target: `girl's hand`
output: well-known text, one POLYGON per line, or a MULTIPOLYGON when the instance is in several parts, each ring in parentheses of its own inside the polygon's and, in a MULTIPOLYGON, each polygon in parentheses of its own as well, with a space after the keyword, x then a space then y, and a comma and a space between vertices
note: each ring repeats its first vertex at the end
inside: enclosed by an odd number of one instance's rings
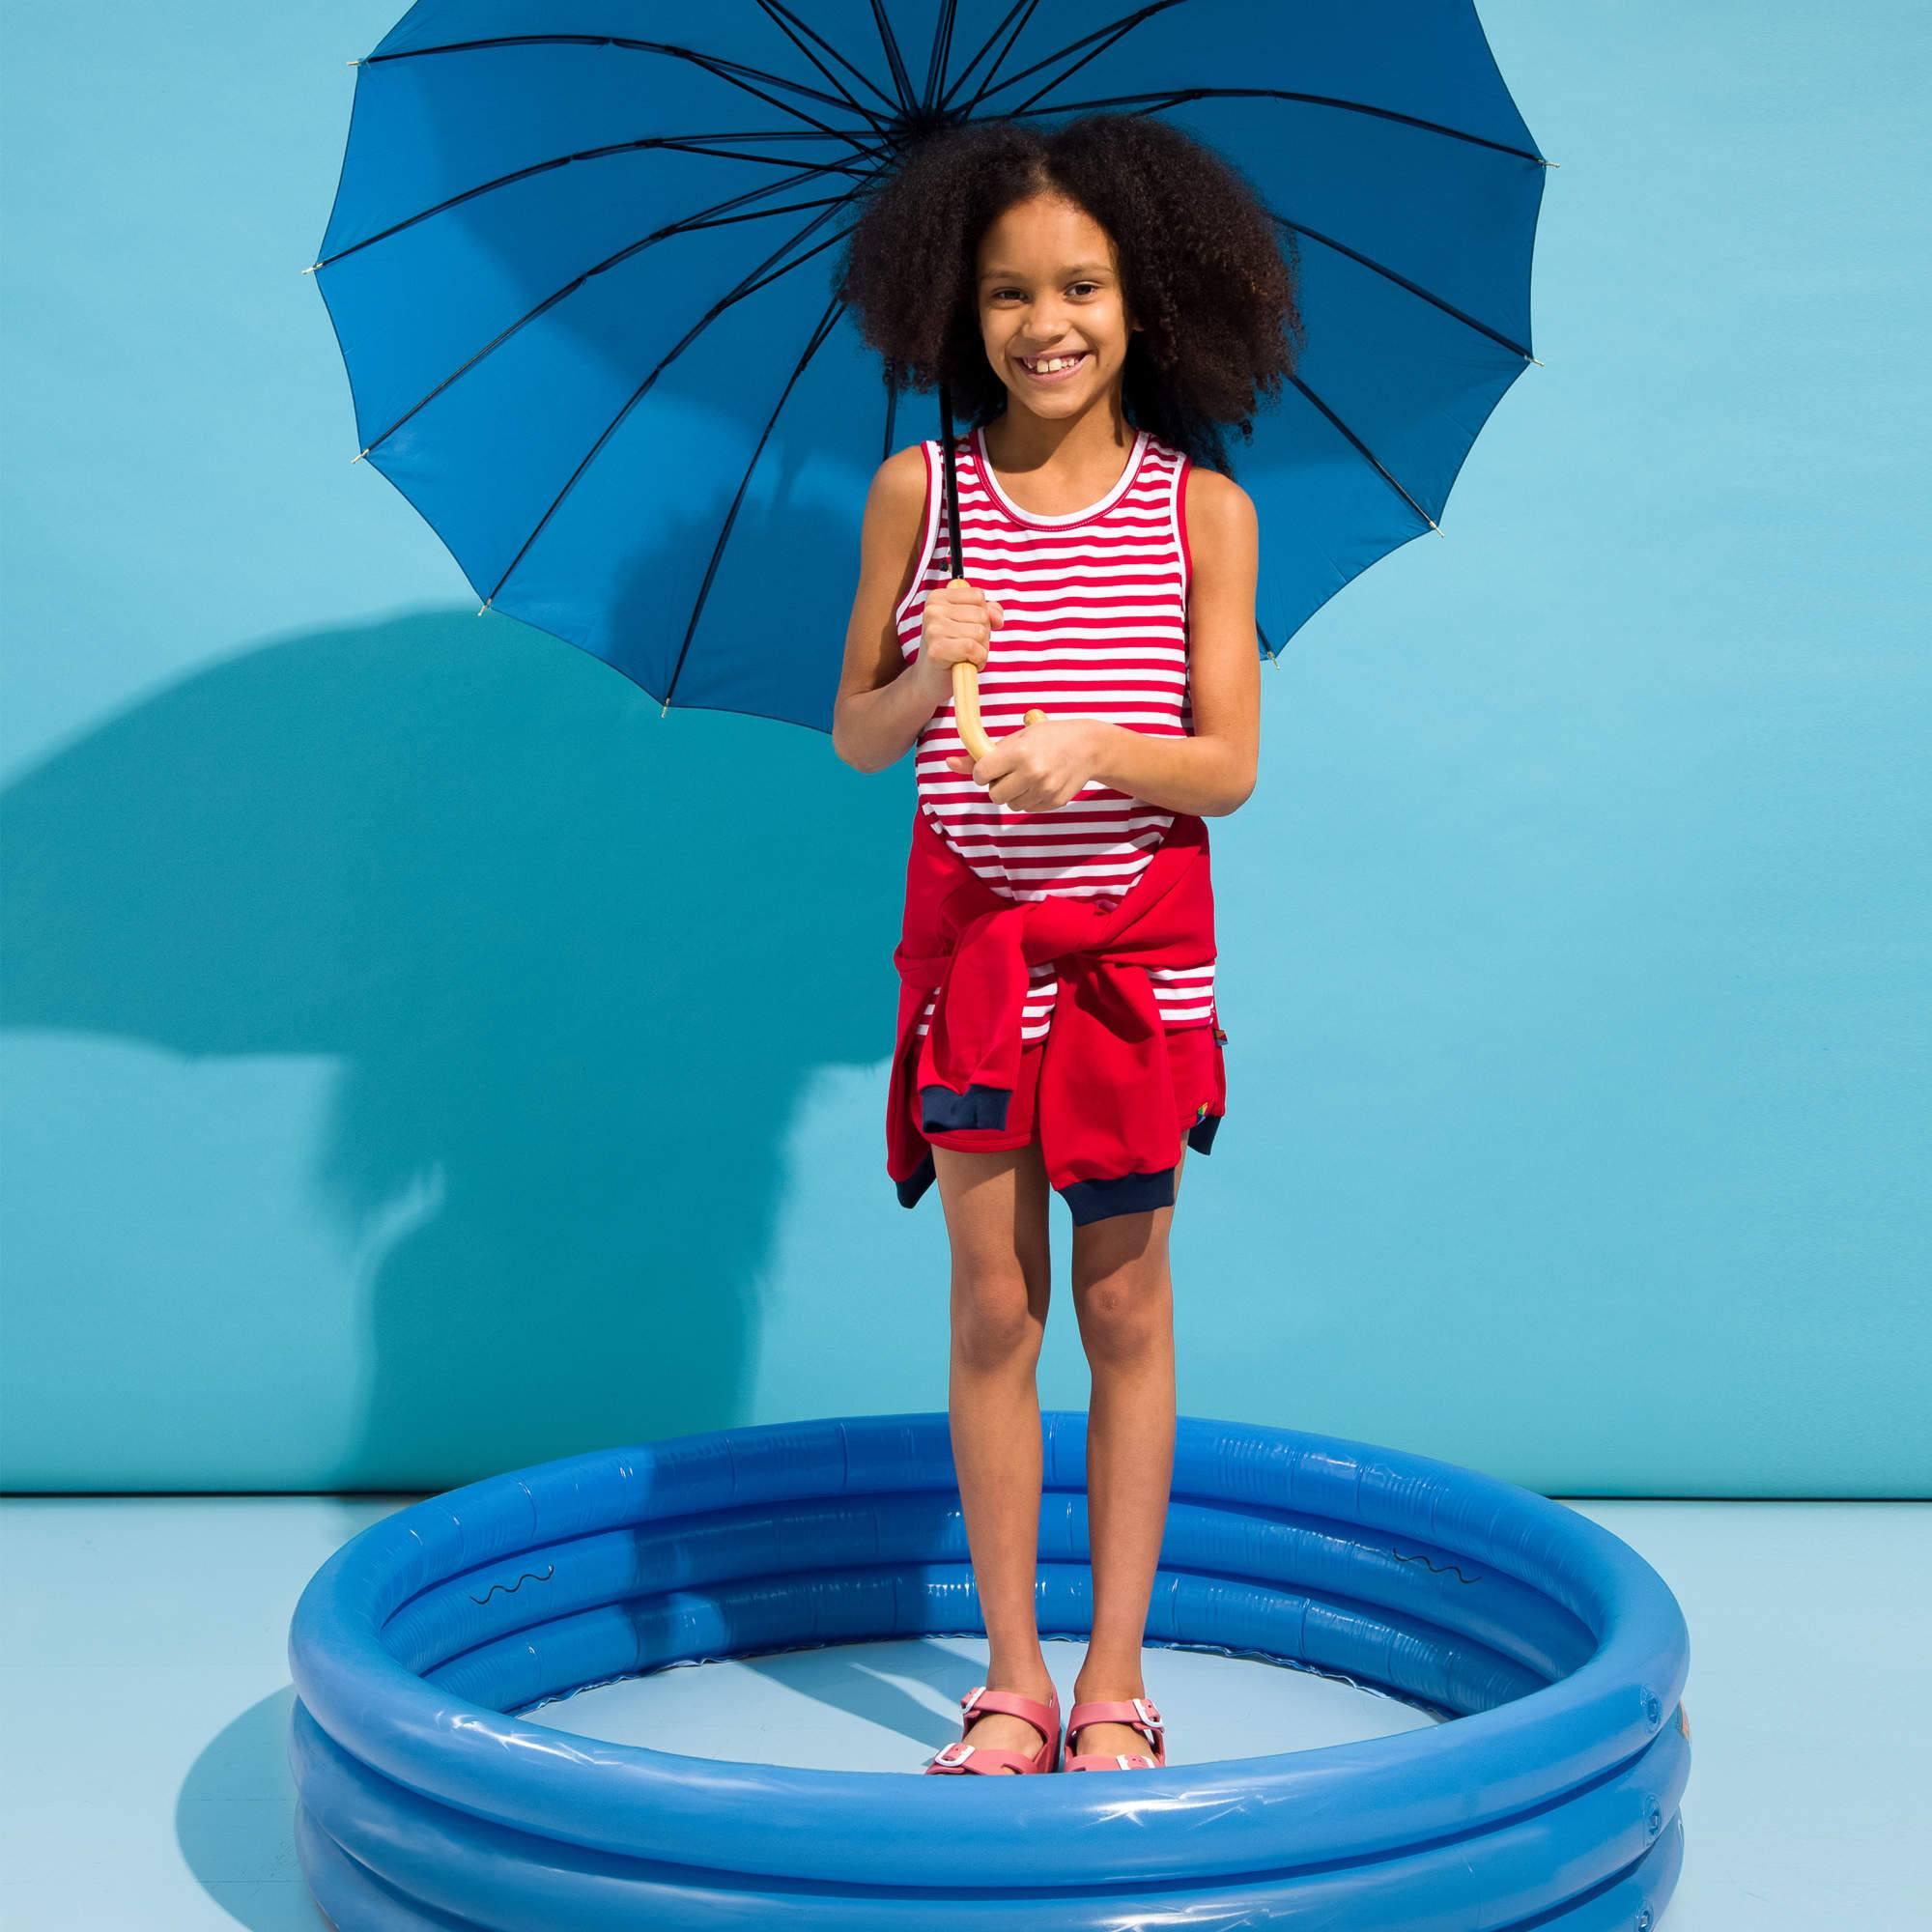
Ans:
POLYGON ((992 629, 1004 619, 1000 606, 964 579, 954 579, 929 594, 923 610, 921 647, 916 668, 918 674, 951 696, 953 664, 966 663, 983 670, 987 663, 992 629))
POLYGON ((1096 721, 1084 719, 1049 720, 1025 725, 995 740, 986 757, 977 763, 963 753, 947 757, 948 770, 968 775, 988 786, 988 801, 1024 811, 1048 811, 1062 807, 1094 776, 1098 748, 1096 721))

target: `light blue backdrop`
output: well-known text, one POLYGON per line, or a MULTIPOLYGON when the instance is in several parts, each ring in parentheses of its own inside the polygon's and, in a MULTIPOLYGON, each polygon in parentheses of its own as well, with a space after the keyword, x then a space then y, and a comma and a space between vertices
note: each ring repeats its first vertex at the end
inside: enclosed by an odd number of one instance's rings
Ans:
MULTIPOLYGON (((337 174, 353 71, 402 3, 265 8, 14 3, 5 86, 5 992, 0 1477, 11 1489, 427 1489, 579 1449, 743 1421, 946 1406, 948 1260, 937 1193, 905 1213, 883 1173, 883 1109, 911 763, 863 779, 801 728, 660 707, 606 666, 476 604, 433 534, 355 453, 347 383, 309 277, 337 174)), ((1911 7, 1485 2, 1496 57, 1547 156, 1532 368, 1491 419, 1435 537, 1410 543, 1331 602, 1264 673, 1262 781, 1241 812, 1214 823, 1231 1114, 1212 1155, 1188 1159, 1173 1238, 1181 1407, 1399 1443, 1560 1493, 1911 1495, 1932 1490, 1932 1445, 1915 1401, 1928 1356, 1928 888, 1923 255, 1908 228, 1928 28, 1911 7)), ((1055 1205, 1056 1288, 1042 1399, 1077 1406, 1088 1388, 1065 1288, 1070 1224, 1055 1205)), ((843 632, 844 610, 796 612, 773 585, 773 620, 843 632)))

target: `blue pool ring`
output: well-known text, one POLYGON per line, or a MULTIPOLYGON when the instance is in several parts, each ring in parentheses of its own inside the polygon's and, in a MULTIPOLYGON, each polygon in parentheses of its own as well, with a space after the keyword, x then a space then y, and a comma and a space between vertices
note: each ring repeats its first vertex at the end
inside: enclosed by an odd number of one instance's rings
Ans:
MULTIPOLYGON (((793 1649, 982 1632, 944 1413, 821 1419, 724 1431, 564 1459, 469 1485, 397 1511, 335 1551, 302 1592, 290 1634, 298 1853, 315 1900, 342 1932, 782 1927, 821 1932, 962 1932, 993 1923, 1096 1932, 1153 1903, 1196 1932, 1280 1919, 1375 1932, 1500 1932, 1526 1922, 1566 1932, 1644 1932, 1660 1920, 1682 1861, 1679 1803, 1688 1776, 1688 1630, 1668 1587, 1626 1544, 1575 1511, 1510 1484, 1437 1460, 1302 1432, 1182 1416, 1147 1641, 1325 1670, 1386 1690, 1447 1720, 1356 1743, 1113 1776, 959 1779, 895 1773, 796 1770, 596 1741, 518 1716, 578 1690, 675 1664, 793 1649)), ((1084 1413, 1046 1413, 1037 1614, 1044 1637, 1091 1631, 1084 1413)))

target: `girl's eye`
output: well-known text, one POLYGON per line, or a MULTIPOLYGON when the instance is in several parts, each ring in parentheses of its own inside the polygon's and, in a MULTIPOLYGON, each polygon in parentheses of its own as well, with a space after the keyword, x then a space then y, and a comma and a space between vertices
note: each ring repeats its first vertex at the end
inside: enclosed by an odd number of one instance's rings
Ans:
MULTIPOLYGON (((993 299, 997 300, 1009 295, 1018 296, 1023 292, 1012 289, 999 289, 994 292, 993 299)), ((1091 282, 1083 282, 1069 285, 1070 290, 1091 290, 1097 289, 1097 285, 1091 282)))

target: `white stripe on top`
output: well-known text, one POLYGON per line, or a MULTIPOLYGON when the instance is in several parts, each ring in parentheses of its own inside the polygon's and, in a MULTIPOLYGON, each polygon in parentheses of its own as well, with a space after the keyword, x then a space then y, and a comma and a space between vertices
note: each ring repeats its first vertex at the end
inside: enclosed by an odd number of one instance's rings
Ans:
MULTIPOLYGON (((1184 522, 1185 455, 1141 429, 1121 476, 1103 498, 1082 510, 1051 516, 1025 510, 1009 498, 987 458, 980 430, 955 446, 955 476, 964 575, 1003 610, 979 682, 981 724, 993 740, 1022 726, 1025 710, 1103 720, 1152 735, 1188 735, 1192 729, 1188 647, 1189 555, 1184 522)), ((920 731, 915 750, 917 799, 938 832, 994 890, 1010 898, 1121 895, 1140 877, 1176 814, 1092 781, 1055 811, 1027 813, 988 802, 984 787, 946 767, 947 756, 964 754, 950 696, 920 731)), ((941 444, 930 439, 921 445, 926 465, 926 511, 920 571, 895 611, 896 636, 907 664, 918 660, 926 597, 951 580, 941 444)), ((1168 1030, 1214 1023, 1213 961, 1195 967, 1149 968, 1154 993, 1168 1030)), ((1058 990, 1054 967, 1035 966, 1021 1028, 1023 1042, 1046 1035, 1058 990)), ((934 1002, 929 997, 916 1031, 926 1033, 934 1002)))

